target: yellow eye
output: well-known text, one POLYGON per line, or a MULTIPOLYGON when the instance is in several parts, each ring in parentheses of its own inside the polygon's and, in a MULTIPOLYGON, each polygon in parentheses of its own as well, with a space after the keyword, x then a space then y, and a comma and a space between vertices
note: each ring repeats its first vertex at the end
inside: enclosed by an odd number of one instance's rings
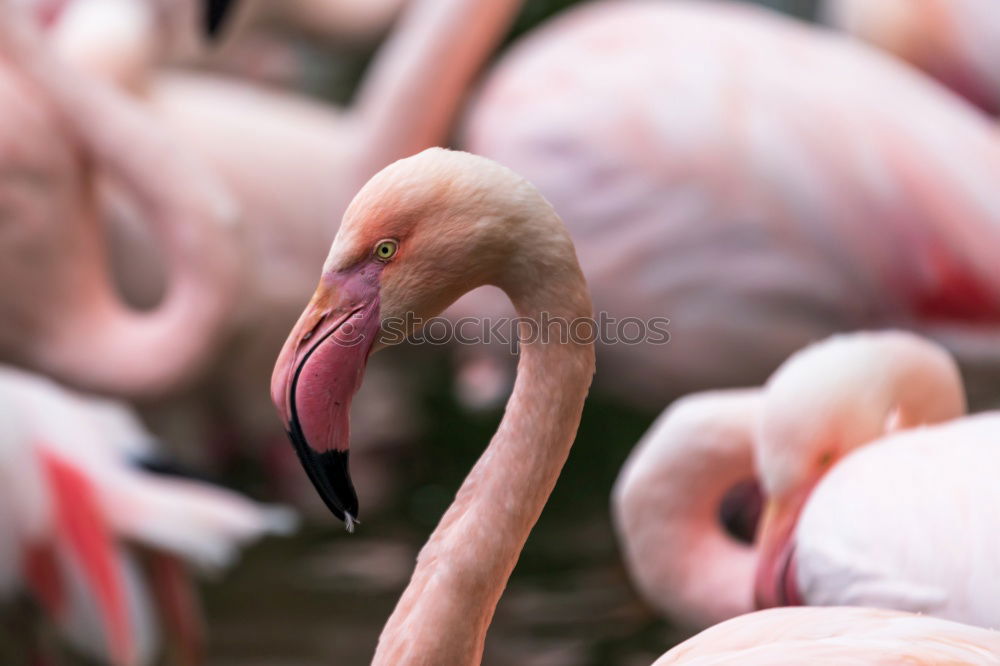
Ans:
POLYGON ((390 239, 386 239, 377 243, 374 249, 374 256, 380 260, 386 261, 392 258, 396 253, 398 245, 396 241, 390 239))

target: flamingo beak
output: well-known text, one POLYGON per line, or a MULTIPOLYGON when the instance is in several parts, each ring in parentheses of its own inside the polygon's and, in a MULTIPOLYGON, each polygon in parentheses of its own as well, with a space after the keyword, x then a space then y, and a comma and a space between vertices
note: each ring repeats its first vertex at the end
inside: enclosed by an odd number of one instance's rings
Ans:
POLYGON ((219 34, 225 23, 227 16, 231 14, 235 5, 237 4, 237 0, 206 0, 204 8, 204 22, 203 26, 206 37, 210 39, 215 39, 219 34))
POLYGON ((765 508, 758 533, 758 547, 759 557, 754 588, 755 606, 759 609, 802 604, 797 584, 794 557, 794 534, 801 511, 816 482, 812 482, 784 496, 769 500, 765 508))
POLYGON ((302 465, 327 507, 353 531, 358 515, 358 499, 349 474, 349 411, 352 398, 360 386, 368 357, 378 337, 380 325, 378 268, 371 264, 363 264, 352 269, 324 274, 318 288, 283 347, 274 370, 271 387, 272 398, 302 465))

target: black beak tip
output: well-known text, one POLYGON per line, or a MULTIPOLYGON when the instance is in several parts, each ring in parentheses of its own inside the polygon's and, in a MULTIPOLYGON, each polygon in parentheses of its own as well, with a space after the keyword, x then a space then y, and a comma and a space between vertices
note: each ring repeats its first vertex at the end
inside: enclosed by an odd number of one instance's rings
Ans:
POLYGON ((206 0, 205 4, 204 25, 205 35, 211 39, 215 39, 222 29, 225 24, 227 16, 232 13, 233 7, 237 4, 237 0, 206 0))
POLYGON ((348 451, 333 451, 317 452, 306 442, 297 423, 293 421, 288 433, 302 465, 324 503, 337 518, 344 522, 349 532, 353 532, 358 521, 359 509, 358 498, 350 476, 348 451))

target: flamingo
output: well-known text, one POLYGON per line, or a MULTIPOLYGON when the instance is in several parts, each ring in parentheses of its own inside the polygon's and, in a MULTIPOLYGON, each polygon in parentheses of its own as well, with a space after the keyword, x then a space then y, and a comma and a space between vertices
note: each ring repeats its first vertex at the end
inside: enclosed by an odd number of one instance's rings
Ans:
POLYGON ((259 505, 235 493, 200 482, 162 476, 143 470, 139 464, 156 456, 153 439, 130 410, 119 403, 71 392, 40 376, 0 366, 0 412, 4 426, 0 436, 0 492, 3 510, 0 514, 0 594, 7 599, 20 592, 30 594, 75 648, 104 662, 120 666, 151 663, 157 654, 159 629, 153 611, 154 599, 166 629, 178 639, 186 663, 198 663, 201 650, 200 616, 185 563, 210 571, 231 566, 241 547, 270 534, 287 534, 294 526, 294 515, 284 508, 259 505), (143 562, 150 572, 150 585, 141 573, 143 562))
MULTIPOLYGON (((1000 245, 1000 146, 993 123, 974 108, 898 61, 843 37, 740 3, 624 1, 588 3, 564 13, 512 45, 491 69, 466 117, 461 146, 511 167, 535 183, 565 219, 594 292, 595 308, 615 319, 669 317, 669 344, 600 344, 596 388, 640 407, 655 408, 692 391, 759 384, 791 352, 837 331, 890 327, 911 329, 945 343, 965 367, 981 369, 985 379, 997 376, 996 323, 1000 315, 1000 269, 993 250, 1000 245)), ((481 294, 459 303, 455 317, 508 315, 481 294)))
POLYGON ((762 606, 791 604, 877 606, 929 614, 970 624, 998 626, 1000 616, 991 582, 995 548, 987 537, 999 519, 989 498, 993 488, 988 461, 997 454, 988 443, 1000 429, 1000 415, 993 413, 964 417, 965 402, 958 370, 942 348, 905 332, 880 332, 835 337, 794 354, 771 378, 765 388, 711 392, 687 397, 665 412, 630 457, 617 482, 613 498, 615 523, 628 567, 644 598, 674 619, 698 629, 762 606), (755 546, 737 543, 720 528, 717 509, 728 488, 748 477, 757 477, 770 501, 755 546), (942 543, 963 544, 954 551, 928 548, 915 542, 929 533, 942 543), (911 528, 907 515, 920 522, 911 528))
POLYGON ((64 67, 43 45, 23 12, 7 2, 0 13, 0 104, 5 110, 0 129, 2 240, 2 277, 9 286, 0 298, 0 358, 50 374, 71 385, 119 395, 151 396, 191 380, 203 367, 222 337, 223 324, 231 318, 240 262, 234 243, 239 208, 210 169, 193 156, 180 150, 145 112, 104 84, 64 67), (144 213, 166 256, 168 286, 163 299, 145 313, 122 301, 106 265, 94 185, 98 169, 123 186, 144 213))
POLYGON ((765 389, 766 406, 757 427, 756 464, 768 503, 760 529, 760 558, 755 583, 755 599, 759 608, 799 601, 819 605, 859 603, 922 612, 981 626, 1000 626, 1000 609, 994 601, 1000 589, 991 589, 996 546, 989 536, 1000 519, 990 498, 996 486, 987 473, 993 460, 1000 459, 1000 450, 990 444, 1000 424, 996 412, 963 418, 965 405, 959 373, 947 353, 926 341, 898 333, 838 337, 796 353, 769 381, 765 389), (915 542, 926 543, 927 534, 946 547, 915 547, 915 542), (878 440, 887 425, 899 431, 878 440), (865 535, 873 540, 866 544, 857 540, 865 535), (911 429, 918 424, 940 425, 911 429))
POLYGON ((995 666, 1000 663, 1000 633, 994 631, 929 617, 877 609, 837 607, 833 608, 786 608, 761 611, 735 618, 713 627, 676 646, 655 662, 654 666, 692 665, 707 666, 743 666, 787 664, 807 664, 819 666, 840 666, 847 664, 874 666, 902 666, 908 664, 959 664, 967 666, 995 666))
POLYGON ((992 0, 886 0, 882 2, 867 2, 863 0, 826 0, 822 6, 826 21, 884 49, 922 69, 989 113, 1000 114, 1000 76, 995 65, 1000 59, 1000 10, 992 0))
MULTIPOLYGON (((318 288, 290 334, 275 365, 271 388, 277 411, 313 483, 334 514, 353 529, 358 517, 358 500, 348 473, 349 407, 382 325, 433 316, 470 288, 489 283, 507 292, 519 314, 539 320, 542 312, 569 322, 592 323, 590 298, 569 236, 554 210, 529 183, 507 169, 479 156, 434 148, 399 161, 382 170, 363 187, 348 207, 323 269, 318 288)), ((555 337, 525 341, 512 396, 498 430, 419 555, 413 576, 381 635, 373 664, 479 664, 494 610, 527 537, 552 490, 573 441, 594 368, 593 344, 587 341, 555 337)))

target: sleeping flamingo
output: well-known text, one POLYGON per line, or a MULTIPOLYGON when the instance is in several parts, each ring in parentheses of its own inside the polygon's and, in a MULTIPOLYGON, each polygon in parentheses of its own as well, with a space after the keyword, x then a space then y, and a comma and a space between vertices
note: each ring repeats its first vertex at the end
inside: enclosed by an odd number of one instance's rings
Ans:
POLYGON ((1000 114, 1000 72, 997 67, 1000 57, 1000 7, 992 0, 883 0, 879 2, 864 0, 825 0, 822 6, 826 21, 906 60, 935 77, 989 113, 1000 114))
POLYGON ((964 397, 957 369, 942 348, 907 333, 885 332, 835 337, 792 356, 773 376, 764 390, 723 391, 687 397, 670 408, 646 436, 622 471, 614 492, 615 521, 630 572, 646 599, 673 618, 698 628, 749 611, 757 604, 868 605, 923 612, 972 624, 998 626, 1000 614, 990 582, 995 546, 986 536, 999 519, 990 499, 993 486, 987 462, 998 454, 989 443, 1000 430, 1000 415, 992 413, 964 418, 964 397), (752 475, 760 479, 769 503, 756 548, 734 542, 721 528, 717 515, 721 497, 736 483, 752 475), (913 545, 918 532, 945 543, 961 544, 961 554, 913 545), (908 527, 907 515, 918 521, 918 530, 908 527))
MULTIPOLYGON (((325 263, 318 288, 292 331, 278 359, 272 381, 272 398, 305 468, 330 509, 351 528, 358 518, 358 503, 348 470, 349 406, 382 325, 433 316, 470 288, 491 283, 506 292, 521 315, 539 320, 542 312, 586 325, 591 322, 591 304, 570 238, 552 207, 523 178, 483 157, 431 148, 387 167, 364 186, 348 208, 325 263)), ((499 428, 421 552, 412 579, 382 633, 373 664, 479 664, 494 610, 526 539, 551 492, 572 444, 594 367, 593 345, 553 336, 524 342, 515 386, 499 428)))
MULTIPOLYGON (((743 4, 626 0, 592 3, 570 10, 523 38, 498 59, 468 115, 463 146, 509 166, 534 182, 562 215, 573 237, 598 310, 614 319, 669 317, 669 344, 599 344, 596 388, 652 409, 691 391, 758 384, 792 351, 834 332, 867 328, 908 327, 945 343, 961 362, 997 377, 996 323, 1000 318, 1000 266, 994 258, 1000 243, 1000 146, 993 123, 968 104, 891 58, 837 35, 743 4)), ((454 316, 507 314, 473 296, 457 305, 454 316)))
POLYGON ((918 664, 949 664, 969 666, 997 666, 1000 662, 1000 633, 945 620, 885 610, 839 607, 835 608, 786 608, 761 611, 735 618, 707 630, 673 648, 655 662, 654 666, 774 666, 778 664, 808 664, 812 666, 842 666, 849 664, 872 666, 900 666, 918 664))
POLYGON ((0 412, 4 429, 0 432, 0 543, 0 593, 8 599, 17 593, 29 593, 75 648, 114 666, 151 664, 159 648, 157 613, 168 632, 175 635, 187 663, 195 664, 201 651, 200 614, 184 563, 215 571, 232 564, 242 546, 269 534, 287 533, 294 525, 294 517, 287 510, 259 505, 234 493, 199 482, 153 474, 139 465, 156 457, 152 439, 131 411, 119 404, 69 392, 44 378, 8 368, 0 368, 0 412))

